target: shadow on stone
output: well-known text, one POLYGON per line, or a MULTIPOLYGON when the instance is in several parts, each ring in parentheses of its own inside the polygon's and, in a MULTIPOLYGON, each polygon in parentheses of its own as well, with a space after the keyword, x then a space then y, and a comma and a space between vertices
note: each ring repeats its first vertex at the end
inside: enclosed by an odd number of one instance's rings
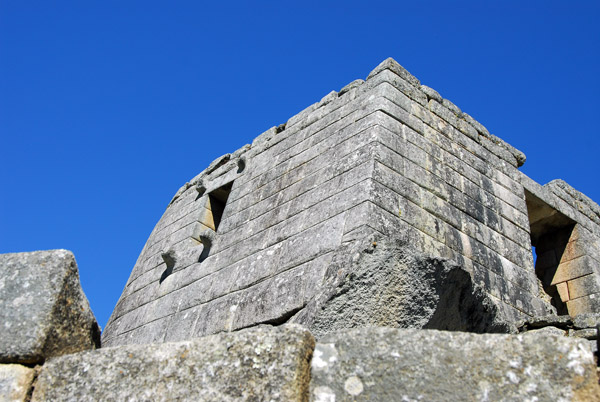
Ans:
POLYGON ((379 243, 374 247, 363 251, 326 303, 316 311, 314 321, 306 323, 317 337, 340 329, 378 326, 402 328, 421 328, 485 333, 486 332, 510 332, 511 325, 501 320, 496 306, 479 286, 473 284, 470 274, 461 267, 446 260, 425 255, 399 242, 394 243, 379 243))

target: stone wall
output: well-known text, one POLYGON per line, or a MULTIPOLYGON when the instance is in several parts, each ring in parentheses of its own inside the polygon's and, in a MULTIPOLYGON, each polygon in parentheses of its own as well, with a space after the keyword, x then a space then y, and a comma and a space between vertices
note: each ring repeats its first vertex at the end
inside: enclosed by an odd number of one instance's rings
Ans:
MULTIPOLYGON (((0 400, 20 402, 39 401, 118 401, 125 400, 258 401, 433 400, 543 400, 600 401, 596 363, 589 343, 576 337, 597 337, 596 327, 600 322, 600 315, 581 315, 573 320, 567 317, 547 317, 521 324, 520 330, 533 329, 531 333, 515 335, 487 334, 374 327, 330 332, 317 341, 309 330, 299 325, 265 325, 183 341, 98 348, 98 328, 79 284, 77 268, 73 255, 65 249, 0 255, 0 313, 2 317, 0 328, 0 400)), ((408 263, 410 255, 399 258, 408 263)))
MULTIPOLYGON (((341 328, 386 324, 390 326, 501 332, 514 331, 514 321, 558 311, 574 313, 597 311, 599 206, 566 185, 551 183, 542 189, 518 170, 526 156, 487 131, 485 127, 429 87, 423 85, 393 60, 388 58, 364 80, 355 81, 256 138, 253 143, 218 159, 178 191, 147 241, 102 337, 105 345, 174 341, 262 324, 300 323, 321 334, 341 328), (570 240, 577 253, 562 280, 554 279, 555 267, 537 266, 537 276, 531 248, 542 225, 533 226, 530 217, 540 199, 568 218, 553 226, 555 230, 575 225, 586 241, 570 240), (331 326, 333 306, 356 312, 331 326), (451 313, 462 319, 460 326, 435 318, 451 313), (372 291, 378 289, 390 298, 378 298, 372 291), (424 296, 429 301, 427 307, 418 301, 424 296), (360 302, 369 293, 373 302, 360 302), (372 312, 388 310, 384 317, 372 312), (392 299, 394 310, 385 305, 392 299)), ((557 248, 542 240, 540 251, 556 253, 557 248)))

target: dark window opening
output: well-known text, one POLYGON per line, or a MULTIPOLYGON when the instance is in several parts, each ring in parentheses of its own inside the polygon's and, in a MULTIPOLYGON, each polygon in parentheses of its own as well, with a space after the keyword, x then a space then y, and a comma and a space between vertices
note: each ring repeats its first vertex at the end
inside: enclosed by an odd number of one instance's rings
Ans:
POLYGON ((207 207, 211 211, 212 219, 212 226, 215 232, 217 231, 223 216, 228 197, 231 191, 233 182, 231 182, 215 190, 211 191, 208 195, 207 207))
POLYGON ((541 282, 544 291, 547 295, 551 304, 555 307, 559 315, 568 315, 568 306, 569 296, 567 282, 568 276, 563 272, 569 268, 564 263, 563 255, 571 238, 575 222, 549 205, 539 198, 528 191, 525 192, 530 225, 531 241, 536 274, 541 282))

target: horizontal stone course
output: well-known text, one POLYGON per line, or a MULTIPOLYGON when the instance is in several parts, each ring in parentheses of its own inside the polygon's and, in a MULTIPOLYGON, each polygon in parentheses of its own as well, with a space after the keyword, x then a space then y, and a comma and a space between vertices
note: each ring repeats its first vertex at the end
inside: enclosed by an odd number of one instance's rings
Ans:
MULTIPOLYGON (((583 256, 567 261, 557 265, 556 257, 548 262, 546 266, 540 264, 541 269, 545 268, 556 267, 556 270, 549 281, 552 285, 581 277, 587 275, 596 273, 600 267, 600 263, 588 255, 583 255, 583 256)), ((545 253, 554 255, 553 249, 545 253)))
MULTIPOLYGON (((243 183, 253 179, 279 164, 286 161, 292 156, 304 150, 306 145, 301 145, 302 143, 311 144, 316 140, 312 138, 315 134, 321 133, 321 138, 325 138, 329 137, 330 133, 342 129, 350 123, 360 120, 360 118, 368 115, 374 111, 379 110, 377 102, 373 102, 372 97, 368 101, 360 96, 341 107, 339 106, 332 110, 324 108, 318 110, 318 117, 315 117, 314 121, 304 126, 293 135, 289 135, 286 140, 279 143, 266 153, 262 153, 253 157, 252 164, 252 174, 243 178, 243 183)), ((376 97, 377 88, 373 88, 371 95, 376 97)))
MULTIPOLYGON (((489 224, 484 215, 478 215, 472 216, 476 210, 472 204, 464 203, 462 212, 456 210, 456 207, 448 203, 444 202, 444 198, 435 198, 438 196, 449 198, 448 195, 440 194, 439 190, 449 190, 453 188, 443 184, 443 180, 437 179, 435 184, 431 183, 427 186, 427 179, 432 179, 435 177, 422 170, 412 173, 408 169, 404 175, 415 184, 419 183, 428 192, 434 192, 422 195, 419 204, 429 212, 437 215, 460 230, 465 228, 465 223, 474 218, 483 224, 489 224), (438 203, 433 201, 437 199, 438 203)), ((491 228, 497 231, 485 231, 481 229, 481 225, 477 223, 473 223, 470 227, 477 231, 477 234, 488 236, 479 240, 493 247, 492 241, 499 242, 498 247, 504 248, 506 242, 511 243, 511 250, 522 248, 529 256, 530 250, 524 248, 521 244, 515 243, 507 238, 503 227, 498 225, 499 221, 495 221, 491 228)), ((529 262, 522 259, 518 253, 511 257, 514 262, 523 266, 528 266, 529 262)), ((463 193, 455 191, 453 199, 456 205, 457 198, 462 199, 463 193)), ((518 241, 520 235, 515 225, 512 228, 516 234, 518 241)), ((522 241, 528 241, 527 234, 523 232, 522 236, 522 241)), ((410 194, 402 193, 401 196, 412 198, 410 194)), ((509 222, 505 222, 504 226, 511 229, 509 222)), ((479 210, 484 211, 481 205, 479 210)), ((408 164, 405 166, 417 166, 408 164)), ((466 229, 469 230, 468 225, 466 229)))
POLYGON ((270 191, 264 192, 253 201, 241 200, 228 205, 227 210, 227 215, 224 220, 225 228, 219 233, 226 234, 231 230, 232 226, 239 227, 256 218, 275 207, 280 206, 311 190, 328 186, 332 178, 342 175, 356 166, 366 161, 372 153, 372 139, 369 133, 364 132, 345 141, 343 146, 338 149, 338 157, 334 158, 327 152, 311 162, 310 169, 306 164, 291 170, 285 174, 295 178, 289 181, 284 175, 280 180, 275 182, 270 191), (239 205, 241 201, 250 206, 246 207, 239 205), (243 219, 236 215, 244 213, 243 219), (327 163, 332 160, 336 162, 327 163))
POLYGON ((567 303, 569 314, 575 316, 586 313, 600 311, 600 293, 592 294, 575 299, 567 301, 567 303))
POLYGON ((597 275, 593 274, 589 274, 584 276, 572 279, 567 282, 568 288, 569 299, 571 300, 575 299, 593 294, 600 294, 600 282, 597 275))
POLYGON ((248 195, 238 200, 232 199, 228 205, 234 213, 239 212, 251 206, 257 202, 272 195, 274 191, 282 189, 294 183, 290 179, 294 180, 297 177, 307 176, 329 165, 335 154, 338 159, 343 157, 348 153, 355 150, 361 146, 354 137, 358 135, 361 138, 367 138, 364 133, 368 131, 368 128, 376 124, 376 119, 372 114, 366 116, 352 125, 340 130, 329 136, 329 146, 326 147, 321 144, 316 144, 311 147, 312 157, 306 157, 292 164, 290 161, 286 162, 283 169, 274 168, 273 173, 268 180, 263 178, 267 176, 260 176, 245 185, 252 188, 252 191, 247 191, 248 195), (270 183, 270 191, 265 191, 262 187, 270 183))
MULTIPOLYGON (((453 142, 457 143, 476 156, 483 159, 483 166, 490 162, 501 171, 509 174, 512 170, 506 165, 506 161, 496 154, 495 151, 507 158, 511 165, 517 166, 516 160, 513 154, 504 148, 494 148, 496 145, 488 140, 489 144, 486 143, 491 150, 479 144, 478 138, 474 139, 457 130, 457 126, 442 119, 438 116, 429 112, 429 111, 414 103, 410 104, 410 109, 406 106, 407 104, 405 99, 398 95, 397 91, 389 90, 385 91, 385 97, 401 107, 392 111, 391 115, 416 131, 423 134, 428 126, 442 133, 450 138, 453 142)), ((520 153, 513 149, 515 152, 520 153)))
MULTIPOLYGON (((447 246, 444 239, 439 239, 420 228, 405 224, 408 222, 397 220, 394 214, 369 201, 360 205, 361 211, 357 214, 367 216, 366 225, 372 228, 383 228, 384 232, 374 229, 382 236, 388 236, 392 233, 396 237, 400 236, 417 249, 424 250, 427 254, 436 255, 450 260, 463 267, 473 275, 473 280, 487 290, 493 292, 488 295, 498 298, 499 308, 506 314, 506 318, 515 321, 537 314, 547 314, 547 308, 537 300, 535 294, 537 285, 530 281, 516 283, 510 282, 486 268, 489 264, 486 259, 486 265, 478 264, 464 255, 465 249, 458 248, 454 250, 447 246), (503 290, 510 291, 515 286, 521 286, 529 282, 530 290, 525 289, 525 293, 521 293, 521 302, 517 303, 511 295, 505 295, 493 288, 501 282, 503 290), (521 305, 518 309, 517 304, 521 305)), ((467 235, 462 234, 465 238, 469 239, 467 235)), ((467 239, 467 245, 471 244, 467 239)))
MULTIPOLYGON (((455 242, 448 242, 448 236, 453 233, 448 223, 441 219, 425 215, 420 211, 420 207, 415 205, 410 202, 393 203, 393 201, 384 197, 374 199, 380 202, 380 206, 392 214, 398 214, 398 211, 392 210, 393 205, 398 205, 403 219, 413 226, 450 247, 455 249, 459 253, 474 260, 487 267, 486 269, 494 270, 498 273, 510 274, 513 278, 506 278, 513 281, 513 286, 523 287, 529 292, 533 293, 537 291, 537 284, 531 279, 531 275, 527 273, 524 269, 499 255, 493 262, 487 257, 498 254, 482 243, 469 236, 470 241, 468 245, 472 248, 472 252, 465 251, 462 245, 455 242)), ((383 195, 386 191, 386 188, 382 187, 375 193, 383 195)), ((460 232, 460 227, 455 229, 460 232)))
MULTIPOLYGON (((125 310, 126 306, 122 306, 121 316, 114 316, 112 325, 119 328, 116 332, 126 332, 138 327, 145 320, 152 321, 175 313, 178 308, 188 308, 193 306, 189 303, 203 303, 238 290, 228 278, 239 277, 236 273, 241 266, 232 260, 224 271, 213 268, 214 275, 209 278, 211 286, 206 287, 202 282, 206 282, 206 278, 201 278, 196 282, 190 285, 183 282, 176 288, 166 293, 164 297, 158 296, 158 289, 159 285, 155 282, 148 288, 138 291, 135 299, 133 295, 128 296, 134 301, 129 305, 133 310, 125 310), (186 296, 189 292, 198 296, 190 298, 186 296), (204 288, 201 292, 196 289, 192 292, 198 285, 204 288), (157 306, 166 306, 166 311, 157 306), (124 327, 121 323, 129 323, 124 327), (173 304, 173 299, 179 304, 173 304)), ((324 222, 316 226, 309 228, 304 232, 291 238, 282 252, 287 257, 274 261, 269 261, 267 252, 263 254, 265 263, 276 263, 284 269, 288 267, 311 259, 318 255, 333 249, 341 240, 341 230, 343 230, 344 216, 339 214, 329 221, 316 218, 317 222, 324 222), (304 242, 306 237, 315 239, 315 242, 304 242), (328 233, 328 236, 319 241, 322 233, 328 233), (337 230, 339 237, 333 235, 337 230)), ((189 273, 182 271, 181 276, 189 276, 189 273)), ((242 283, 237 288, 242 288, 249 285, 242 283)), ((236 259, 244 255, 236 253, 236 259)), ((343 194, 341 198, 348 198, 343 194)), ((342 205, 337 202, 333 205, 342 205)))
POLYGON ((455 151, 452 146, 435 148, 423 140, 426 138, 436 144, 440 134, 436 134, 432 129, 426 137, 421 134, 415 132, 409 128, 401 125, 399 121, 395 121, 389 117, 384 117, 382 124, 392 132, 397 133, 402 133, 402 137, 406 137, 409 142, 428 152, 433 156, 437 156, 441 163, 447 164, 460 174, 467 177, 474 183, 489 192, 496 190, 502 191, 502 195, 509 198, 503 201, 509 203, 525 214, 526 210, 522 195, 518 196, 515 194, 522 194, 522 188, 518 183, 499 171, 491 170, 483 160, 475 158, 469 152, 455 151), (486 176, 490 176, 492 180, 490 184, 497 180, 501 185, 496 184, 496 188, 486 184, 483 180, 487 180, 486 176), (507 192, 502 188, 507 188, 509 192, 507 192))

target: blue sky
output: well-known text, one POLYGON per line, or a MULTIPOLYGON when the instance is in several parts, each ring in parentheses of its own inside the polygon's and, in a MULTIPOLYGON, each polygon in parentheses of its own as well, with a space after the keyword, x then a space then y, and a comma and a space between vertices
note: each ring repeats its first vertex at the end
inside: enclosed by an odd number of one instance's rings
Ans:
POLYGON ((325 1, 279 2, 121 1, 0 1, 0 135, 2 147, 0 178, 0 253, 62 248, 72 250, 78 262, 82 284, 99 322, 104 327, 144 243, 177 189, 220 155, 236 150, 270 127, 279 124, 333 90, 367 74, 386 57, 393 57, 425 84, 433 88, 485 125, 490 131, 526 153, 528 160, 522 170, 541 184, 560 177, 596 201, 600 201, 598 178, 600 172, 598 114, 600 107, 600 2, 596 1, 455 1, 325 1))

